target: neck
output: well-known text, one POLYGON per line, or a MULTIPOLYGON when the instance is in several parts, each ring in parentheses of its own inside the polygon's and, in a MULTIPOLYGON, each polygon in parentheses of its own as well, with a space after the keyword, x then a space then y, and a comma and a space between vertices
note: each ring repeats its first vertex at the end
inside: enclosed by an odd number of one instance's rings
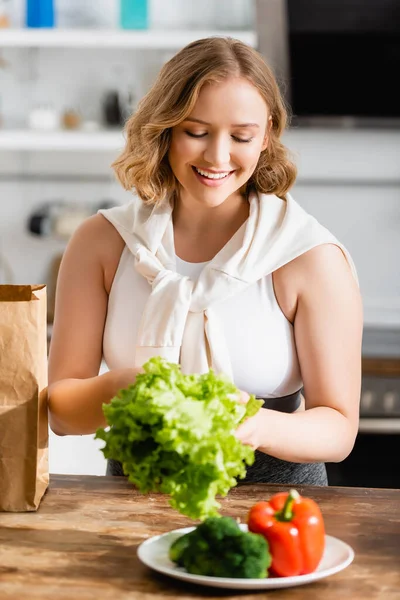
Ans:
POLYGON ((203 203, 187 197, 183 194, 179 195, 175 202, 173 212, 173 219, 174 227, 195 235, 211 229, 226 230, 238 229, 248 217, 249 213, 249 204, 247 200, 243 195, 236 193, 217 206, 212 207, 204 205, 203 203))

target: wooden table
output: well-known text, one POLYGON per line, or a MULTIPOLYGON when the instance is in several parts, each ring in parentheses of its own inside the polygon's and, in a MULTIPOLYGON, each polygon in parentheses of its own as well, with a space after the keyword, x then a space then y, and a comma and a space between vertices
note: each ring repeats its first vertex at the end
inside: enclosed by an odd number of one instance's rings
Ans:
MULTIPOLYGON (((323 600, 339 599, 360 600, 380 599, 385 600, 400 599, 400 490, 349 488, 296 487, 301 494, 310 496, 319 502, 325 519, 327 533, 336 536, 350 544, 356 552, 354 562, 343 571, 320 581, 290 589, 247 592, 195 586, 154 573, 139 562, 136 553, 137 545, 150 536, 176 528, 192 525, 191 521, 170 508, 166 497, 155 494, 141 496, 124 478, 110 477, 52 475, 49 488, 37 513, 0 513, 0 599, 17 600, 111 599, 116 600, 134 599, 141 600, 159 599, 238 598, 242 600, 257 600, 261 598, 323 600)), ((285 486, 257 484, 235 487, 223 501, 222 513, 245 520, 248 509, 255 502, 268 497, 285 486)))

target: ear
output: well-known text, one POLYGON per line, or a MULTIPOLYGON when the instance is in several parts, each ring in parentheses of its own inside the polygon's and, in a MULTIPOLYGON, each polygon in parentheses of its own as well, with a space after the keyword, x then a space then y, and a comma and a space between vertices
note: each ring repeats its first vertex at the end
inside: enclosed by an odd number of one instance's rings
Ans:
POLYGON ((263 140, 262 149, 260 150, 264 151, 267 148, 269 140, 269 134, 272 127, 272 118, 273 117, 269 116, 266 129, 265 135, 263 140))

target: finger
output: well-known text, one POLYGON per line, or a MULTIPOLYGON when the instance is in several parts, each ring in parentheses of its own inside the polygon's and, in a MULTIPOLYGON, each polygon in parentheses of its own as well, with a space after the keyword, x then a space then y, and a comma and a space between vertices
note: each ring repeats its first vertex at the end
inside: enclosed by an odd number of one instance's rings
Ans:
POLYGON ((238 402, 242 404, 246 404, 249 400, 250 399, 250 395, 246 392, 242 391, 240 391, 238 402))
POLYGON ((252 450, 256 450, 256 445, 251 441, 251 437, 249 436, 248 432, 242 429, 239 432, 239 428, 235 433, 235 436, 242 444, 250 446, 252 450))
POLYGON ((243 441, 249 437, 250 437, 252 431, 251 427, 251 423, 250 425, 247 419, 239 425, 236 429, 234 433, 235 437, 236 437, 242 441, 243 441))

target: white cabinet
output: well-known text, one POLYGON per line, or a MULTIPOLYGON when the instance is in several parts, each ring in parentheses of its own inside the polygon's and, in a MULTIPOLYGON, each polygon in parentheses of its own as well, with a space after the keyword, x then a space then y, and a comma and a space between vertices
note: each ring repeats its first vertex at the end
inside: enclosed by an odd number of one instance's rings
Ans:
POLYGON ((104 442, 100 440, 95 440, 93 435, 75 436, 56 436, 51 430, 49 433, 49 469, 50 473, 59 474, 105 475, 106 469, 106 460, 100 448, 104 446, 104 442))
MULTIPOLYGON (((100 107, 104 91, 116 87, 125 94, 130 90, 137 101, 148 89, 163 63, 178 50, 194 40, 210 36, 229 36, 239 39, 253 47, 257 45, 256 32, 249 30, 162 30, 152 29, 141 31, 110 29, 79 30, 73 29, 21 29, 1 29, 0 38, 0 54, 4 61, 4 69, 0 70, 0 86, 3 92, 0 96, 0 152, 19 151, 93 152, 110 151, 117 153, 123 146, 123 140, 120 132, 106 129, 90 132, 83 130, 70 131, 61 129, 50 131, 30 130, 27 126, 29 112, 37 105, 51 105, 58 116, 71 107, 81 115, 83 120, 101 125, 100 107)), ((0 156, 0 174, 7 171, 1 167, 0 156)))

